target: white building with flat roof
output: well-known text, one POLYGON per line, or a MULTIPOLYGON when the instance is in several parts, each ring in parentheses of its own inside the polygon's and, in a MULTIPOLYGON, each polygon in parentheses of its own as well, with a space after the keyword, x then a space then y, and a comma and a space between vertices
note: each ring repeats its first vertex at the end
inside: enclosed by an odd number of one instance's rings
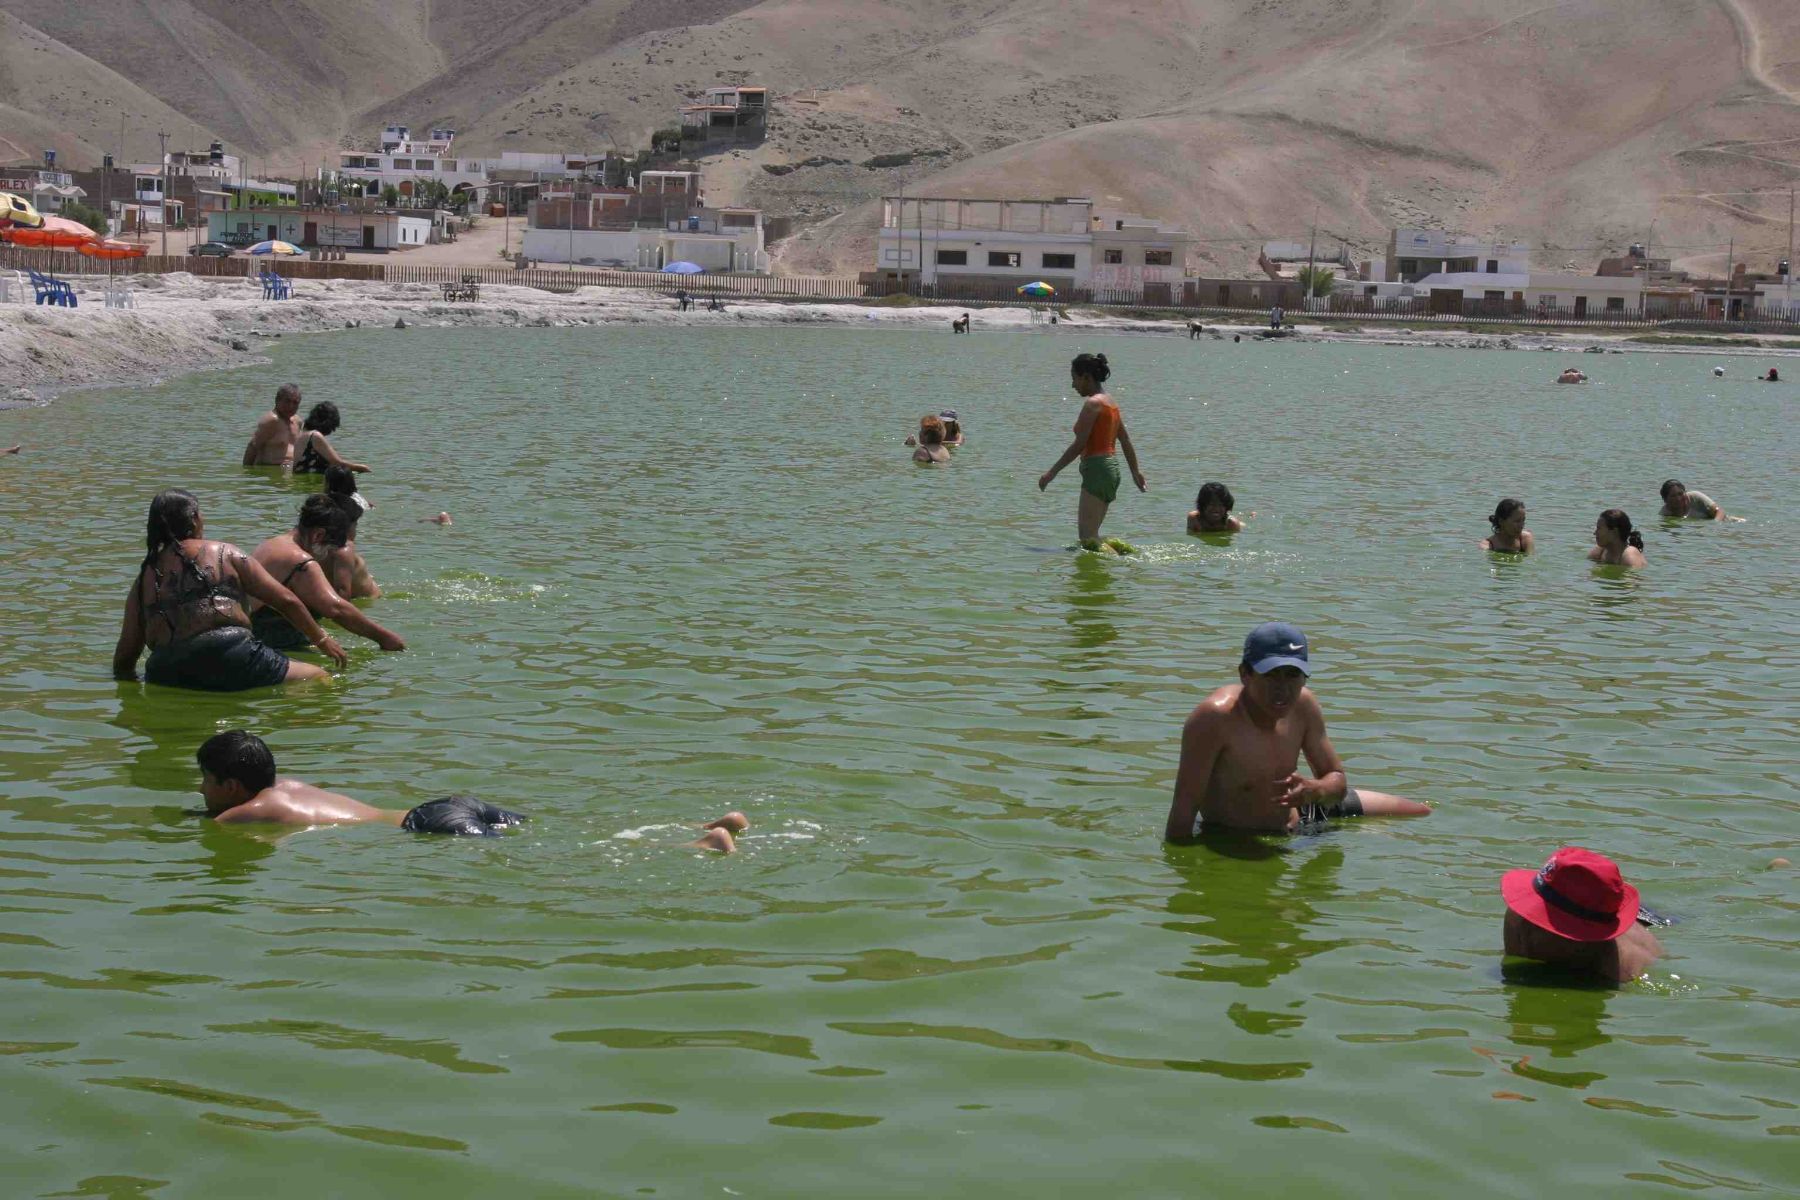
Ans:
POLYGON ((1372 265, 1373 282, 1420 283, 1431 275, 1470 274, 1528 275, 1531 271, 1530 250, 1528 243, 1492 238, 1485 239, 1438 230, 1403 227, 1393 229, 1385 261, 1372 265))
POLYGON ((400 195, 410 197, 422 182, 442 183, 453 194, 467 194, 474 203, 484 202, 496 176, 514 183, 531 180, 578 178, 601 170, 608 157, 606 153, 539 152, 508 150, 494 156, 459 155, 454 148, 455 129, 432 129, 428 137, 413 138, 407 126, 391 125, 384 130, 377 150, 341 152, 337 172, 339 179, 361 183, 367 191, 379 193, 384 187, 393 186, 400 195))

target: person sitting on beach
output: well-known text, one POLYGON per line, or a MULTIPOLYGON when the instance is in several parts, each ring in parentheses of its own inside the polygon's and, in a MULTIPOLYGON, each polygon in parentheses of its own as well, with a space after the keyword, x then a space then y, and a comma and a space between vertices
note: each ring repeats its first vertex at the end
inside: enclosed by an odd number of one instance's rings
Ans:
POLYGON ((136 680, 136 661, 148 645, 145 680, 162 685, 216 691, 232 691, 328 677, 323 668, 294 661, 261 642, 252 632, 245 606, 247 593, 282 614, 311 644, 342 668, 348 660, 336 640, 319 627, 302 601, 235 545, 204 539, 204 522, 195 496, 173 488, 158 494, 150 505, 146 528, 147 550, 125 605, 123 625, 113 656, 113 673, 120 680, 136 680))
POLYGON ((1632 568, 1644 567, 1647 561, 1643 553, 1644 543, 1641 534, 1634 529, 1628 515, 1622 509, 1612 508, 1604 511, 1597 520, 1594 532, 1595 545, 1587 554, 1589 561, 1604 565, 1620 565, 1632 568))
POLYGON ((264 740, 243 730, 217 733, 200 745, 195 755, 201 771, 201 792, 209 817, 221 823, 252 822, 296 826, 378 823, 394 825, 412 832, 497 837, 504 828, 520 824, 527 818, 465 795, 451 795, 428 801, 408 810, 380 809, 295 779, 278 777, 274 757, 264 740))
MULTIPOLYGON (((335 589, 324 564, 333 552, 342 548, 348 539, 351 524, 342 502, 333 496, 319 494, 306 497, 294 528, 262 542, 251 555, 269 574, 300 598, 315 619, 330 618, 345 629, 375 642, 383 651, 403 651, 407 646, 403 639, 371 619, 335 589)), ((251 610, 251 630, 264 644, 284 651, 304 644, 303 635, 278 611, 266 605, 256 605, 251 610)))
POLYGON ((1235 502, 1233 495, 1227 486, 1222 483, 1208 481, 1201 486, 1196 499, 1196 509, 1187 514, 1187 532, 1191 534, 1234 533, 1244 529, 1243 522, 1230 514, 1235 502))
POLYGON ((1343 766, 1329 740, 1319 702, 1306 684, 1311 671, 1307 638, 1295 625, 1271 621, 1255 627, 1246 638, 1238 670, 1240 683, 1218 689, 1196 707, 1183 726, 1179 764, 1164 836, 1175 843, 1193 839, 1204 827, 1288 832, 1329 819, 1370 815, 1428 816, 1430 808, 1420 802, 1349 786, 1343 766), (1302 752, 1315 778, 1305 779, 1295 771, 1302 752))
POLYGON ((325 471, 323 492, 338 502, 349 522, 348 536, 344 545, 329 550, 320 560, 335 591, 346 600, 380 598, 381 592, 356 544, 358 524, 362 515, 374 505, 357 491, 354 474, 346 467, 334 466, 325 471))
POLYGON ((288 466, 292 464, 300 431, 297 414, 301 403, 301 392, 297 385, 290 383, 281 386, 277 391, 272 410, 261 417, 243 454, 242 466, 288 466))
POLYGON ((953 334, 969 334, 971 321, 970 314, 964 313, 961 317, 952 321, 952 328, 953 334))
POLYGON ((1500 888, 1507 910, 1503 925, 1504 954, 1549 963, 1614 982, 1627 982, 1642 976, 1663 952, 1656 936, 1638 923, 1641 906, 1638 890, 1625 882, 1616 864, 1607 857, 1580 847, 1562 847, 1538 870, 1527 868, 1508 871, 1502 876, 1500 888))
POLYGON ((1686 488, 1680 480, 1671 478, 1661 486, 1660 493, 1663 503, 1659 514, 1666 519, 1694 519, 1718 521, 1737 518, 1729 518, 1722 508, 1706 494, 1686 488))
POLYGON ((956 410, 950 409, 945 409, 938 414, 943 427, 944 435, 944 444, 951 449, 960 448, 964 443, 965 439, 956 410))
POLYGON ((367 465, 349 461, 341 457, 332 447, 329 438, 341 425, 339 410, 333 402, 325 401, 316 404, 310 409, 296 443, 292 469, 293 474, 322 474, 332 465, 343 466, 356 473, 367 473, 370 469, 367 465))
POLYGON ((709 298, 707 305, 707 311, 712 312, 722 312, 726 311, 726 307, 722 300, 719 296, 715 295, 709 298))
POLYGON ((1515 498, 1504 498, 1498 502, 1495 510, 1488 518, 1492 530, 1489 536, 1480 541, 1480 547, 1487 551, 1505 553, 1530 553, 1535 547, 1535 538, 1525 527, 1526 513, 1523 502, 1515 498))
POLYGON ((1781 381, 1777 368, 1771 367, 1763 378, 1763 381, 1772 382, 1777 382, 1781 381))
POLYGON ((938 416, 928 415, 922 419, 916 447, 912 457, 914 462, 926 465, 948 462, 952 456, 944 443, 944 424, 938 416))
POLYGON ((1559 384, 1578 384, 1588 382, 1588 378, 1581 370, 1569 366, 1562 371, 1555 382, 1559 384))
POLYGON ((1078 540, 1083 549, 1100 550, 1099 531, 1112 502, 1116 497, 1122 480, 1115 449, 1122 449, 1139 492, 1148 490, 1118 404, 1102 389, 1111 372, 1105 354, 1080 354, 1071 363, 1071 385, 1084 400, 1074 426, 1072 443, 1037 483, 1044 491, 1064 467, 1079 459, 1082 484, 1078 502, 1078 540))

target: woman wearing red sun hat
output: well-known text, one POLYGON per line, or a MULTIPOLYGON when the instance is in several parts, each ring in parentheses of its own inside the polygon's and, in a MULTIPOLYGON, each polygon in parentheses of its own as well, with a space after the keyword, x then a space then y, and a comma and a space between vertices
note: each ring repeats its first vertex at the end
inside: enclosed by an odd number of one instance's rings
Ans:
POLYGON ((1504 949, 1510 955, 1571 967, 1622 983, 1641 976, 1663 951, 1655 936, 1637 923, 1641 905, 1637 889, 1624 882, 1616 864, 1607 857, 1579 847, 1565 847, 1555 852, 1541 869, 1510 870, 1501 879, 1501 891, 1509 911, 1504 921, 1504 949))

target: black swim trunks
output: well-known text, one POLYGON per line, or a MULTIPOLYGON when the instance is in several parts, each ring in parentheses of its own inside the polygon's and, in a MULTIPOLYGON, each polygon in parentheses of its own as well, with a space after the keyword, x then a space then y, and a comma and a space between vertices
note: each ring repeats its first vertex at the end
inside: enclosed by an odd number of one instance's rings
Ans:
POLYGON ((1360 797, 1354 787, 1347 787, 1344 797, 1340 801, 1328 806, 1315 804, 1304 806, 1298 809, 1301 826, 1319 823, 1327 820, 1363 816, 1364 812, 1360 797))
POLYGON ((287 657, 261 642, 247 627, 226 626, 153 648, 145 665, 145 680, 159 685, 211 691, 238 691, 284 683, 290 666, 287 657))
POLYGON ((400 826, 409 832, 477 836, 499 836, 503 828, 524 823, 525 817, 467 795, 450 795, 425 802, 408 811, 400 826))

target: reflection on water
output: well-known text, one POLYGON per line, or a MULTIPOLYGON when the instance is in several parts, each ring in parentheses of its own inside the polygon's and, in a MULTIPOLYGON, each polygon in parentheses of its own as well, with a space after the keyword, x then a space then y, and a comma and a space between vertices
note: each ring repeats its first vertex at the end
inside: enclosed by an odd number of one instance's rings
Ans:
POLYGON ((1075 647, 1084 650, 1098 650, 1117 640, 1119 632, 1110 615, 1118 600, 1113 556, 1077 551, 1072 557, 1072 566, 1067 593, 1068 612, 1066 618, 1075 647))
POLYGON ((1608 1000, 1617 990, 1608 985, 1572 986, 1566 972, 1559 972, 1545 964, 1509 962, 1504 967, 1511 1038, 1516 1045, 1547 1050, 1553 1058, 1572 1057, 1585 1050, 1609 1043, 1612 1039, 1600 1030, 1608 1000))

